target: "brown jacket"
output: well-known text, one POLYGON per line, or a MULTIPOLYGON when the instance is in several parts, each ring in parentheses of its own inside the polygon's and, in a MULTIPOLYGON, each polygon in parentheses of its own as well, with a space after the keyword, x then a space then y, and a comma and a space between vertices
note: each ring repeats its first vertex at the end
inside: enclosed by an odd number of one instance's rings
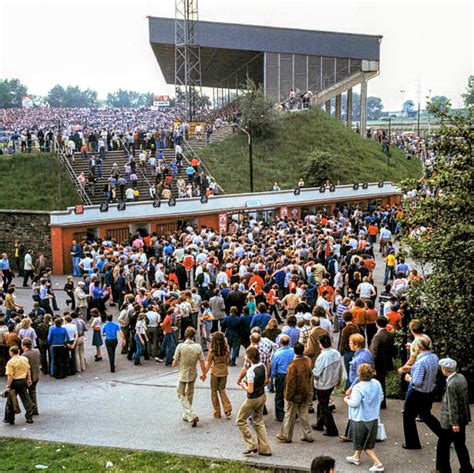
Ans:
POLYGON ((341 339, 340 350, 339 350, 342 355, 346 351, 351 351, 349 345, 349 339, 351 335, 356 334, 360 334, 360 330, 358 326, 356 324, 352 323, 347 325, 343 329, 341 333, 341 339))
POLYGON ((293 361, 289 364, 285 380, 285 387, 284 396, 285 400, 300 404, 309 402, 312 398, 313 393, 312 382, 312 364, 310 359, 305 356, 296 356, 293 361))
POLYGON ((310 358, 312 362, 312 367, 314 364, 321 351, 319 343, 319 339, 321 335, 328 334, 326 330, 320 327, 316 327, 312 329, 312 330, 308 340, 304 354, 310 358))

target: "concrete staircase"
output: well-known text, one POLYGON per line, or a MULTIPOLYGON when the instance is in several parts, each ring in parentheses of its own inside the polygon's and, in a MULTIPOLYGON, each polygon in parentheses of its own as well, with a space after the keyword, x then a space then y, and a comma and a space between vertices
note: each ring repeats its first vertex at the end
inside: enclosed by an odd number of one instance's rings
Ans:
MULTIPOLYGON (((99 204, 105 201, 105 194, 104 190, 112 170, 113 164, 117 163, 121 176, 124 171, 124 165, 128 162, 128 157, 122 149, 116 151, 108 151, 103 159, 102 170, 102 177, 98 178, 94 187, 89 186, 85 189, 93 205, 94 204, 99 204)), ((149 187, 154 185, 155 179, 151 175, 149 166, 142 168, 138 165, 139 161, 138 156, 140 151, 136 149, 134 156, 137 163, 136 172, 138 179, 137 187, 139 191, 138 201, 143 201, 150 200, 149 187)), ((74 161, 69 161, 76 177, 83 171, 86 176, 90 173, 89 161, 81 157, 80 153, 74 154, 74 161)), ((164 156, 164 163, 170 164, 174 159, 175 153, 174 149, 162 149, 164 156)), ((178 177, 173 180, 172 191, 173 197, 177 198, 178 194, 176 186, 176 181, 178 177)), ((183 166, 179 175, 183 177, 187 183, 185 168, 187 163, 183 160, 183 166)), ((120 193, 117 188, 117 198, 120 199, 120 193)))

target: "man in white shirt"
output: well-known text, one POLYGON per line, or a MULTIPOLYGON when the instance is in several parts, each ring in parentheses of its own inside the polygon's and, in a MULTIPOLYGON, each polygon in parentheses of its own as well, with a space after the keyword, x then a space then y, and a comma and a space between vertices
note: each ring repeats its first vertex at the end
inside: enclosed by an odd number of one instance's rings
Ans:
POLYGON ((356 294, 358 294, 360 298, 365 299, 367 300, 376 295, 376 292, 374 287, 369 281, 369 279, 366 275, 363 279, 363 282, 359 284, 356 290, 356 294))
POLYGON ((156 306, 151 306, 146 313, 146 316, 148 320, 147 330, 147 334, 149 339, 149 355, 157 360, 158 354, 158 329, 160 320, 160 316, 157 310, 156 311, 156 306))
POLYGON ((24 272, 23 287, 28 287, 28 281, 29 279, 33 280, 33 278, 35 267, 33 263, 32 251, 30 248, 25 255, 24 260, 24 272))

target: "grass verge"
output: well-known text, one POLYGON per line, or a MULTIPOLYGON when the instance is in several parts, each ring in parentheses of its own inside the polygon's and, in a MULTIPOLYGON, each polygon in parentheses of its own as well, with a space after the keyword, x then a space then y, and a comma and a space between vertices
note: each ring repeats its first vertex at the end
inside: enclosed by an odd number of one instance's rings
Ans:
POLYGON ((49 153, 33 153, 28 154, 0 155, 0 208, 7 209, 48 210, 61 210, 80 202, 80 198, 65 172, 56 155, 49 153))
POLYGON ((199 457, 174 455, 167 453, 85 446, 72 444, 8 438, 0 438, 0 472, 25 472, 42 471, 36 465, 43 465, 49 467, 43 471, 52 472, 77 471, 140 472, 174 471, 183 472, 214 471, 248 473, 258 472, 262 468, 254 468, 243 463, 231 461, 217 461, 199 457))

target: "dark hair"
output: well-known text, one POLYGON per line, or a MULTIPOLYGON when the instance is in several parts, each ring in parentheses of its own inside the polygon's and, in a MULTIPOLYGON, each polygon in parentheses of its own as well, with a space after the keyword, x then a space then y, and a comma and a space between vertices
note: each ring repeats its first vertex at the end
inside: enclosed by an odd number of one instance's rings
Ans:
POLYGON ((258 348, 253 346, 249 346, 246 351, 247 358, 248 358, 250 362, 254 363, 254 364, 259 362, 260 360, 260 356, 258 348))
POLYGON ((222 357, 220 356, 225 356, 229 353, 229 349, 224 335, 221 331, 215 331, 212 337, 211 344, 211 350, 215 356, 222 357))
POLYGON ((30 349, 32 348, 32 340, 28 338, 24 338, 22 341, 22 346, 27 348, 30 349))
POLYGON ((107 321, 112 322, 113 320, 113 316, 112 314, 108 314, 106 317, 107 321))
POLYGON ((385 328, 388 324, 388 319, 384 316, 378 316, 376 320, 376 324, 381 328, 385 328))
POLYGON ((314 458, 311 464, 311 473, 330 473, 331 469, 335 468, 335 461, 332 457, 326 456, 319 456, 314 458))
POLYGON ((293 348, 295 355, 299 356, 303 355, 304 351, 305 348, 303 344, 299 342, 297 342, 294 346, 293 348))
POLYGON ((412 332, 418 334, 422 334, 424 330, 424 326, 422 321, 417 319, 412 319, 409 324, 409 327, 412 332))
POLYGON ((319 341, 321 345, 323 348, 327 348, 331 347, 331 340, 329 334, 323 334, 319 337, 319 341))
POLYGON ((59 327, 63 324, 62 323, 61 317, 60 319, 59 317, 55 319, 54 322, 55 326, 59 327))
POLYGON ((295 315, 291 315, 287 317, 287 322, 288 326, 293 327, 295 327, 297 322, 297 319, 295 315))
POLYGON ((351 322, 353 319, 353 314, 349 311, 344 311, 343 314, 343 320, 346 322, 351 322))

